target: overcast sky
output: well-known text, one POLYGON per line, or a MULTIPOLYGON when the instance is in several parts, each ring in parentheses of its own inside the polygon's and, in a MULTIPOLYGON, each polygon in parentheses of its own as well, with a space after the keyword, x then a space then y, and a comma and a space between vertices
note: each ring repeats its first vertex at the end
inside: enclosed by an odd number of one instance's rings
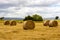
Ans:
POLYGON ((40 15, 44 18, 46 18, 58 16, 60 17, 60 0, 0 0, 0 17, 4 17, 2 16, 7 17, 19 17, 24 18, 25 16, 30 15, 36 14, 40 15))

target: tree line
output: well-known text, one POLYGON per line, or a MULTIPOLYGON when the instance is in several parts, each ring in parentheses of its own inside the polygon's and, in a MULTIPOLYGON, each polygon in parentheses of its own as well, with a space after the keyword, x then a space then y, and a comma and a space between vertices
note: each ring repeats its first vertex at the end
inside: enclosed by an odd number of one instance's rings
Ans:
POLYGON ((42 16, 36 14, 31 16, 29 15, 24 18, 24 21, 27 20, 39 21, 43 21, 43 20, 42 16))
MULTIPOLYGON (((24 18, 24 21, 27 20, 39 21, 43 21, 43 20, 42 16, 36 14, 31 16, 29 15, 24 18)), ((60 17, 58 16, 56 16, 55 19, 56 20, 60 17)))
MULTIPOLYGON (((43 21, 43 20, 42 16, 36 14, 31 16, 29 15, 27 16, 23 19, 24 21, 27 20, 39 21, 43 21)), ((3 20, 4 18, 5 17, 0 17, 0 20, 3 20)), ((59 18, 59 16, 57 16, 56 15, 55 20, 59 18)))

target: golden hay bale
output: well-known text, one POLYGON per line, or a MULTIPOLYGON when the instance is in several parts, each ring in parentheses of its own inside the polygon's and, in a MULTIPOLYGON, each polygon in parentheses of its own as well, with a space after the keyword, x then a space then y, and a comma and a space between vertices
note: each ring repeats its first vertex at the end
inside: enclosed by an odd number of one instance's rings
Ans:
POLYGON ((4 20, 4 25, 9 25, 10 23, 7 19, 5 22, 4 20))
POLYGON ((27 20, 29 21, 25 21, 23 24, 23 29, 25 30, 29 30, 30 28, 30 30, 35 28, 35 23, 31 20, 27 20))
POLYGON ((16 21, 12 20, 10 23, 11 26, 15 26, 17 24, 16 21))
POLYGON ((46 26, 48 26, 50 21, 51 20, 47 20, 45 21, 44 21, 43 25, 46 26))
POLYGON ((54 27, 58 26, 58 22, 54 20, 51 20, 49 23, 49 27, 54 27))

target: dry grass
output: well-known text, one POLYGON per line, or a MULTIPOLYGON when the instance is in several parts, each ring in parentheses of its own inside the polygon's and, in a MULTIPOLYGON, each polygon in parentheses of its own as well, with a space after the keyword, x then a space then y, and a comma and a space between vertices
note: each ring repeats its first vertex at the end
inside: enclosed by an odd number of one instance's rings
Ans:
POLYGON ((53 27, 43 26, 43 23, 35 22, 36 25, 34 26, 36 26, 34 30, 23 30, 23 23, 20 24, 19 22, 16 26, 10 27, 12 26, 6 26, 2 24, 4 23, 0 23, 0 40, 60 40, 60 21, 59 24, 57 27, 53 27))

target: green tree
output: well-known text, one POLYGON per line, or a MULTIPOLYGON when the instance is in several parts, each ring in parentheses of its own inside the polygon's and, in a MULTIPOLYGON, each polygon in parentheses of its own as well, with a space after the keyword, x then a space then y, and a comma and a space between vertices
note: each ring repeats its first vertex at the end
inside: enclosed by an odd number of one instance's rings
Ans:
POLYGON ((36 14, 31 17, 33 17, 33 21, 43 21, 43 18, 40 16, 36 14))
POLYGON ((29 15, 25 17, 24 21, 27 20, 33 20, 33 18, 29 15))
POLYGON ((56 16, 55 19, 58 19, 59 17, 60 16, 56 16))
POLYGON ((5 17, 0 17, 0 20, 3 20, 4 18, 5 17))

